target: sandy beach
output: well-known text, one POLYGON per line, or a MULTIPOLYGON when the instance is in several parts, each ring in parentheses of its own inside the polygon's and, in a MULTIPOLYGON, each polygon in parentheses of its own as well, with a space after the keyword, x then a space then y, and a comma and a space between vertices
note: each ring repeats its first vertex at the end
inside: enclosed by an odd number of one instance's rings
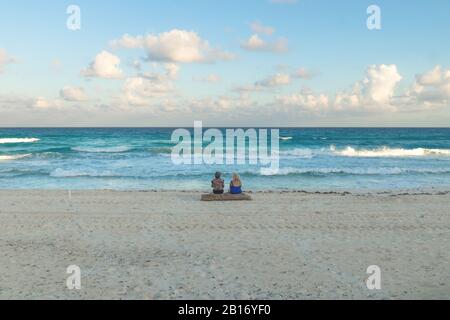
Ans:
POLYGON ((204 203, 199 201, 200 193, 164 192, 71 191, 11 191, 3 190, 0 194, 0 299, 421 299, 450 298, 450 194, 445 192, 426 194, 369 194, 255 193, 251 202, 204 203), (382 271, 382 289, 373 291, 366 287, 367 269, 371 265, 378 265, 382 271), (66 269, 70 264, 81 267, 81 290, 68 290, 66 286, 66 269))

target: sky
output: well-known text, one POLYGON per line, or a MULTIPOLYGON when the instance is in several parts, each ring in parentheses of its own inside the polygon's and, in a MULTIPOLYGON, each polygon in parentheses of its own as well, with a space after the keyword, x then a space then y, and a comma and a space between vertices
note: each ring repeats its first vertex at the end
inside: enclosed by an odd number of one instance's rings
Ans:
POLYGON ((330 127, 449 127, 450 121, 450 2, 446 0, 421 1, 337 0, 169 0, 163 1, 121 0, 56 1, 0 0, 0 127, 134 126, 161 127, 192 126, 194 121, 203 121, 204 126, 330 127), (379 22, 379 29, 368 28, 368 24, 379 22), (367 9, 373 5, 379 8, 379 13, 367 9))

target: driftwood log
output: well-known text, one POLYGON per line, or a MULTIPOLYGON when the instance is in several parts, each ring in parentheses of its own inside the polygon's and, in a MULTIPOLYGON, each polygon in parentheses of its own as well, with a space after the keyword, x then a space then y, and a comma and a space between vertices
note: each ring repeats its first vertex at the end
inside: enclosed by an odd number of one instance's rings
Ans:
POLYGON ((240 194, 233 194, 226 193, 222 194, 205 194, 201 196, 201 200, 204 201, 251 201, 252 199, 253 198, 249 195, 244 193, 240 194))

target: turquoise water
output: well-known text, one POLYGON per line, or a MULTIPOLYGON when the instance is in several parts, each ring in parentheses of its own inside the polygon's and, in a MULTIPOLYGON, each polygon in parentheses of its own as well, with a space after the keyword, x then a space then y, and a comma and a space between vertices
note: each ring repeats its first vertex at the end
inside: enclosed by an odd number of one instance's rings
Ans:
POLYGON ((326 190, 381 189, 450 188, 450 129, 359 129, 348 128, 336 129, 326 128, 280 129, 280 170, 262 175, 258 166, 250 165, 217 166, 205 165, 173 165, 170 155, 173 145, 170 140, 173 129, 117 128, 59 129, 0 129, 0 189, 120 189, 207 190, 214 172, 218 170, 225 174, 225 179, 229 180, 233 171, 241 173, 246 189, 259 190, 326 190))

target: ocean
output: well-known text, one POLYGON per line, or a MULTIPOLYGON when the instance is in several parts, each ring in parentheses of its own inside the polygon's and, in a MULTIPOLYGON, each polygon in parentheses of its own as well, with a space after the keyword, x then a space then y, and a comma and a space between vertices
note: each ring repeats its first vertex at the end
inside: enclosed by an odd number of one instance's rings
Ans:
POLYGON ((450 128, 292 128, 280 129, 280 171, 261 173, 259 165, 174 165, 171 159, 171 136, 174 129, 164 128, 4 128, 0 130, 0 189, 102 189, 125 190, 208 190, 215 171, 221 171, 227 181, 235 171, 241 175, 245 190, 304 190, 308 191, 337 190, 393 190, 416 189, 450 189, 450 128))

